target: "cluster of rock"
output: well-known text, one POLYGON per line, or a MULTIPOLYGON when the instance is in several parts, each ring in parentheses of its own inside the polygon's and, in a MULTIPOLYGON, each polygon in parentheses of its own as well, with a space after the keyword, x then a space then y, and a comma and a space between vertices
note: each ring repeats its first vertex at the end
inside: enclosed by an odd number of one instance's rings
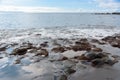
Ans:
MULTIPOLYGON (((103 52, 104 51, 100 48, 96 47, 96 45, 91 44, 89 40, 85 38, 81 39, 79 39, 71 44, 67 45, 68 46, 64 45, 62 47, 62 45, 58 43, 56 42, 53 43, 59 44, 60 45, 58 45, 54 47, 54 44, 53 46, 48 52, 49 43, 47 41, 40 44, 39 43, 39 47, 38 47, 31 43, 24 43, 20 46, 14 49, 13 50, 11 54, 9 55, 15 55, 13 56, 19 55, 17 56, 25 55, 27 53, 32 53, 36 54, 33 56, 40 56, 49 57, 49 53, 62 53, 69 50, 76 51, 74 52, 81 51, 86 51, 86 53, 85 53, 80 56, 75 56, 74 59, 75 59, 87 62, 91 64, 91 65, 95 67, 99 67, 105 65, 105 64, 109 65, 113 65, 117 62, 118 62, 115 58, 114 56, 112 60, 107 53, 103 52)), ((106 42, 110 43, 113 47, 117 47, 120 48, 120 36, 110 36, 106 37, 102 39, 104 41, 102 42, 96 39, 92 39, 92 42, 97 43, 102 45, 106 44, 104 43, 106 42)), ((6 45, 0 47, 0 51, 3 51, 7 49, 6 45)), ((63 58, 59 59, 59 61, 68 60, 69 58, 64 56, 63 58)), ((20 60, 16 60, 17 63, 20 63, 20 60)), ((66 42, 72 43, 71 42, 67 40, 66 42)), ((60 40, 64 40, 65 41, 64 39, 60 39, 60 40)))
POLYGON ((114 36, 109 36, 102 39, 103 41, 108 42, 111 46, 115 47, 120 48, 120 35, 116 35, 114 36))

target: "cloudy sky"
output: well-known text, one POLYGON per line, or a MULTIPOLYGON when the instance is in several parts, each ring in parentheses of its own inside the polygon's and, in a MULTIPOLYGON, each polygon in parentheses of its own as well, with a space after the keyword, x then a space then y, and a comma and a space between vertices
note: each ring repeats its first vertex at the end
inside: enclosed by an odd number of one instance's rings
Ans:
POLYGON ((0 0, 0 11, 16 11, 31 12, 112 12, 119 11, 120 13, 120 0, 0 0))

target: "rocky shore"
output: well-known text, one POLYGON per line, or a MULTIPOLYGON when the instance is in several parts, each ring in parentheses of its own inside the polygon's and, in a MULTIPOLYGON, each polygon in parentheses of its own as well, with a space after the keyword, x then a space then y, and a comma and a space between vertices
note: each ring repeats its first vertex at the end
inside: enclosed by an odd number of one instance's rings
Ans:
MULTIPOLYGON (((50 78, 50 80, 74 80, 72 79, 76 73, 78 75, 80 74, 81 76, 81 70, 94 69, 101 69, 107 66, 108 67, 112 67, 117 64, 119 63, 120 57, 119 53, 113 53, 116 48, 119 52, 120 50, 120 34, 116 34, 114 35, 105 37, 101 39, 83 38, 70 38, 72 39, 64 38, 48 39, 36 44, 28 41, 26 42, 21 42, 1 43, 0 46, 0 60, 1 60, 7 57, 7 58, 11 59, 12 57, 12 61, 10 61, 10 64, 14 65, 18 65, 23 66, 22 64, 26 63, 23 60, 27 58, 28 60, 26 61, 31 63, 30 64, 26 64, 26 67, 31 65, 32 64, 42 65, 42 68, 45 68, 47 71, 47 67, 50 66, 53 68, 52 72, 48 70, 44 75, 48 73, 54 74, 53 75, 51 79, 51 76, 44 76, 43 77, 41 73, 42 72, 36 71, 37 75, 36 74, 31 76, 30 80, 49 80, 46 78, 50 78), (114 51, 112 52, 111 53, 111 48, 114 51), (42 78, 40 77, 42 76, 42 78)), ((36 34, 36 36, 41 36, 41 34, 36 34)), ((75 80, 79 80, 78 76, 77 76, 75 80)), ((83 78, 83 80, 88 80, 88 78, 83 78)), ((114 80, 114 79, 104 79, 105 80, 114 80)), ((120 79, 119 77, 119 79, 115 79, 115 80, 118 80, 120 79)), ((95 80, 97 79, 92 79, 95 80)), ((44 73, 44 69, 43 72, 44 73)), ((104 78, 100 78, 102 79, 104 78)), ((38 69, 39 71, 39 68, 38 69)), ((97 76, 97 73, 96 74, 97 76)))

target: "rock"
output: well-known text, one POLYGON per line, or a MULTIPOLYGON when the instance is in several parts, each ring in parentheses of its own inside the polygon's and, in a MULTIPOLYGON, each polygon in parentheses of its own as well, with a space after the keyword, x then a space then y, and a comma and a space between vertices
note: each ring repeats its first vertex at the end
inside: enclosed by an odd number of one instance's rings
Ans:
POLYGON ((118 42, 111 42, 111 46, 120 48, 120 41, 118 42))
POLYGON ((0 57, 1 60, 3 57, 0 57))
POLYGON ((104 51, 100 48, 93 48, 92 51, 95 52, 101 52, 104 51))
POLYGON ((60 52, 61 53, 65 52, 66 50, 65 51, 64 47, 56 47, 51 50, 52 51, 56 53, 60 52))
POLYGON ((61 75, 60 79, 58 80, 68 80, 66 75, 61 75))
POLYGON ((32 46, 34 45, 33 44, 28 42, 23 42, 25 43, 21 43, 23 44, 19 47, 23 47, 29 49, 36 48, 32 46))
POLYGON ((49 55, 48 51, 46 49, 42 49, 36 52, 38 53, 34 56, 43 55, 46 57, 49 55))
POLYGON ((22 55, 26 54, 27 50, 27 48, 21 47, 22 48, 18 48, 14 49, 11 55, 22 55))
POLYGON ((0 51, 5 51, 6 50, 8 45, 4 45, 4 44, 0 46, 0 51))
POLYGON ((43 47, 48 47, 48 43, 47 45, 48 42, 43 42, 45 43, 41 43, 40 46, 43 47))
POLYGON ((57 60, 59 61, 63 61, 69 59, 67 57, 63 56, 62 59, 57 60))
POLYGON ((91 52, 87 52, 85 56, 90 60, 96 59, 100 58, 99 59, 106 57, 108 57, 106 54, 102 53, 97 53, 91 52))
POLYGON ((96 57, 97 54, 93 52, 87 52, 86 54, 85 52, 85 56, 88 60, 92 60, 97 58, 96 57))
POLYGON ((117 36, 109 36, 102 39, 103 40, 109 43, 110 43, 111 46, 120 48, 120 39, 119 35, 115 35, 117 36))
POLYGON ((66 74, 68 75, 72 74, 76 72, 77 71, 71 68, 67 68, 65 71, 66 74))
POLYGON ((110 43, 115 40, 115 37, 109 36, 106 37, 102 39, 102 40, 110 43))
POLYGON ((101 59, 95 59, 91 61, 91 65, 94 67, 100 67, 104 65, 104 61, 101 59))
POLYGON ((104 42, 100 41, 96 39, 92 39, 91 42, 101 44, 102 45, 106 43, 104 42))
POLYGON ((119 61, 116 60, 106 59, 105 62, 105 64, 112 66, 119 61))
POLYGON ((71 50, 71 47, 65 47, 66 50, 71 50))
POLYGON ((85 55, 85 54, 80 55, 82 56, 76 56, 73 58, 80 60, 89 60, 85 55))
POLYGON ((26 51, 29 53, 33 53, 37 52, 37 49, 30 49, 26 51))
POLYGON ((91 50, 91 46, 89 44, 87 45, 81 44, 83 45, 75 45, 71 47, 73 51, 81 51, 85 50, 90 51, 91 50))
POLYGON ((118 55, 112 55, 113 58, 117 60, 120 60, 120 56, 118 55))
POLYGON ((19 64, 21 62, 20 59, 16 59, 18 60, 15 60, 15 64, 19 64))

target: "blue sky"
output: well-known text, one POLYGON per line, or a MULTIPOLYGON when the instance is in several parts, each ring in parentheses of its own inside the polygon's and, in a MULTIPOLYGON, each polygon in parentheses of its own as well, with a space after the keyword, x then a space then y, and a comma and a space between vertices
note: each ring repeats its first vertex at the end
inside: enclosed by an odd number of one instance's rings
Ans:
POLYGON ((0 11, 16 11, 31 12, 112 12, 119 11, 120 13, 120 0, 0 0, 0 11))

